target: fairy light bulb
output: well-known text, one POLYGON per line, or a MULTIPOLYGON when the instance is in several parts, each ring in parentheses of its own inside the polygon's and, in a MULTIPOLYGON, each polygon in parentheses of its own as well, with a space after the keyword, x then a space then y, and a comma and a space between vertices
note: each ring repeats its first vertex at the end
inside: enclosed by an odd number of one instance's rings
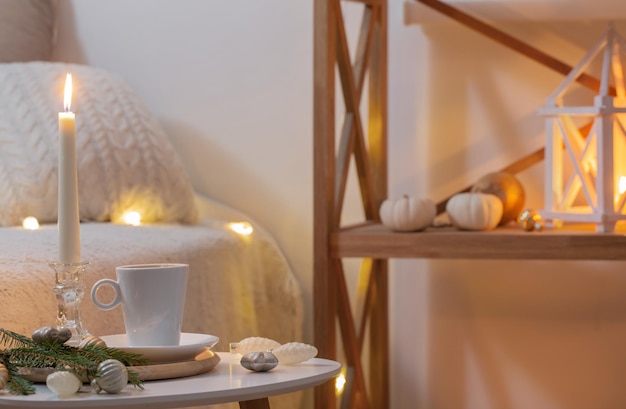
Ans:
POLYGON ((139 226, 141 223, 141 215, 139 212, 135 211, 126 211, 122 216, 122 220, 125 224, 135 226, 139 226))
POLYGON ((346 382, 346 377, 344 372, 342 371, 335 379, 335 390, 336 396, 340 396, 344 391, 346 382))
POLYGON ((232 222, 234 223, 229 223, 229 228, 235 232, 243 236, 248 236, 252 234, 253 232, 253 228, 251 224, 247 222, 232 222))
POLYGON ((29 230, 37 230, 39 227, 39 223, 37 219, 37 218, 31 216, 24 218, 24 219, 22 223, 23 228, 29 230))

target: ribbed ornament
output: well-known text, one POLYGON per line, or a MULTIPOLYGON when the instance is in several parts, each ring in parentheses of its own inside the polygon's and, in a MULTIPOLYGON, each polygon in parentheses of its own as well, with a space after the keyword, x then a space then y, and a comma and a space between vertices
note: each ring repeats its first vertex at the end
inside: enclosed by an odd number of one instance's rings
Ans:
POLYGON ((126 386, 128 382, 128 372, 126 366, 119 361, 114 359, 109 359, 102 362, 98 365, 96 375, 94 381, 99 389, 111 394, 116 394, 123 390, 126 386))

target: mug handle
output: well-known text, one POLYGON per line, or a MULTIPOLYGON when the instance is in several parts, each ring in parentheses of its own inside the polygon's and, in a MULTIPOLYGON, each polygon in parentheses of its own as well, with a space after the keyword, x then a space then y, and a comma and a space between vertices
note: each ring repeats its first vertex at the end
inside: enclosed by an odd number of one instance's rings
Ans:
POLYGON ((91 290, 91 296, 92 300, 97 307, 105 311, 110 310, 117 306, 122 300, 120 288, 118 283, 114 280, 105 278, 100 280, 95 283, 91 290), (99 299, 98 301, 97 292, 98 288, 103 285, 107 285, 112 287, 115 293, 114 299, 109 303, 102 303, 99 299))

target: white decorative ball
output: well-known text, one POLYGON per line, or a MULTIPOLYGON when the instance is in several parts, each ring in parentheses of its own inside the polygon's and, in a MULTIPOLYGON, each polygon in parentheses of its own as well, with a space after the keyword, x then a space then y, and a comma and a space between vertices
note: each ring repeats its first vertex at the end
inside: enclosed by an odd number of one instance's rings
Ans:
POLYGON ((63 397, 73 395, 79 390, 82 385, 81 380, 77 376, 70 372, 66 371, 56 371, 47 376, 46 381, 47 387, 59 397, 63 397))
POLYGON ((300 363, 315 357, 318 353, 317 348, 311 345, 297 342, 289 342, 274 349, 271 351, 278 359, 280 365, 288 365, 300 363))

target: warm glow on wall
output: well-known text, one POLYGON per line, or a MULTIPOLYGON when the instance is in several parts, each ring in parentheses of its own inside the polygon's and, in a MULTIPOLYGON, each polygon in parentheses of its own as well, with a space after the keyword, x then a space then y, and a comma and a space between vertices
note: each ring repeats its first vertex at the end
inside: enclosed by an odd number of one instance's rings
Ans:
POLYGON ((253 228, 251 224, 247 222, 233 222, 228 225, 230 229, 239 234, 245 236, 251 235, 253 232, 253 228))
POLYGON ((23 228, 29 230, 35 230, 39 228, 39 223, 37 219, 37 218, 31 216, 24 218, 24 219, 22 223, 23 228))

